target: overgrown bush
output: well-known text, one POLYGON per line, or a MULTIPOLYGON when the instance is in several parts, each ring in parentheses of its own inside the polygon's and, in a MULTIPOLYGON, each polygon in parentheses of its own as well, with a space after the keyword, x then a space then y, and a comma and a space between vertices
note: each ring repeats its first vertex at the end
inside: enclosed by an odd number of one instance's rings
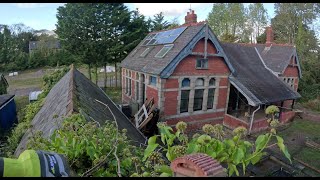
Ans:
POLYGON ((126 131, 125 129, 119 132, 114 122, 107 121, 107 123, 100 126, 100 125, 95 122, 87 122, 83 115, 79 114, 75 114, 63 120, 63 123, 60 129, 54 132, 50 139, 41 137, 42 131, 35 132, 35 135, 30 140, 27 147, 37 150, 43 150, 52 151, 66 155, 66 156, 71 167, 80 177, 87 171, 91 169, 95 169, 92 173, 93 176, 98 176, 117 177, 119 173, 123 176, 127 176, 131 175, 135 168, 134 164, 135 158, 131 158, 140 154, 138 153, 143 151, 140 148, 130 145, 126 135, 126 131), (104 166, 93 168, 95 166, 103 161, 104 166), (118 170, 118 165, 120 165, 120 173, 118 170))

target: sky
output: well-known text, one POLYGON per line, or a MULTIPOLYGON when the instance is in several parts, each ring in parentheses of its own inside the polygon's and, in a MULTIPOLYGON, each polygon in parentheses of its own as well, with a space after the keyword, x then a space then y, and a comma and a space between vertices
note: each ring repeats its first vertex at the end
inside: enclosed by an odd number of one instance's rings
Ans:
MULTIPOLYGON (((13 24, 22 23, 36 30, 45 29, 50 30, 54 30, 57 22, 56 14, 57 12, 57 8, 64 5, 64 3, 0 3, 0 24, 12 25, 13 24)), ((193 9, 197 15, 199 21, 204 21, 207 17, 208 13, 211 11, 213 3, 125 3, 126 6, 131 10, 138 8, 141 13, 148 17, 153 18, 154 15, 163 12, 166 20, 170 22, 176 17, 180 24, 184 23, 184 18, 189 8, 193 9)), ((267 11, 270 18, 274 17, 273 3, 263 3, 267 11)), ((247 6, 251 3, 245 3, 245 6, 247 6)))

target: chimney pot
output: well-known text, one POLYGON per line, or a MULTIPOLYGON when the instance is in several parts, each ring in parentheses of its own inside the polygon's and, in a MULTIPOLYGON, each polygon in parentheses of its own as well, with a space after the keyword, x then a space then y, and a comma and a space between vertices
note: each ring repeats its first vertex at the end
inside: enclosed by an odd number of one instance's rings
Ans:
POLYGON ((197 23, 197 16, 194 12, 194 10, 191 10, 191 12, 187 12, 187 15, 185 17, 185 24, 188 24, 197 23))

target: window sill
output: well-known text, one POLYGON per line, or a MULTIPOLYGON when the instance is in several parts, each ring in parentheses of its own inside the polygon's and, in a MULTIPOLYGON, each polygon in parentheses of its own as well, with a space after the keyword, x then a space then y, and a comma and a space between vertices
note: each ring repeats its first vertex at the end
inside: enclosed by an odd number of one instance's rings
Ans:
POLYGON ((208 70, 210 68, 200 68, 196 67, 197 70, 208 70))

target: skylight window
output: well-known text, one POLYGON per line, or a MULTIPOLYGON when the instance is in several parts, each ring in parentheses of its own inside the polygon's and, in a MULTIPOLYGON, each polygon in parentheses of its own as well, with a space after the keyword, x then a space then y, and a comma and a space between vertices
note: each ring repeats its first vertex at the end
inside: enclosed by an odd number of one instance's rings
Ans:
MULTIPOLYGON (((149 42, 152 41, 157 34, 150 34, 146 39, 143 44, 144 45, 149 45, 149 42)), ((154 42, 153 41, 153 43, 154 43, 154 42)))
POLYGON ((146 48, 141 54, 140 57, 144 57, 151 51, 151 47, 146 48))
POLYGON ((173 44, 168 44, 170 45, 164 45, 164 47, 154 56, 158 58, 163 58, 173 46, 173 44))

